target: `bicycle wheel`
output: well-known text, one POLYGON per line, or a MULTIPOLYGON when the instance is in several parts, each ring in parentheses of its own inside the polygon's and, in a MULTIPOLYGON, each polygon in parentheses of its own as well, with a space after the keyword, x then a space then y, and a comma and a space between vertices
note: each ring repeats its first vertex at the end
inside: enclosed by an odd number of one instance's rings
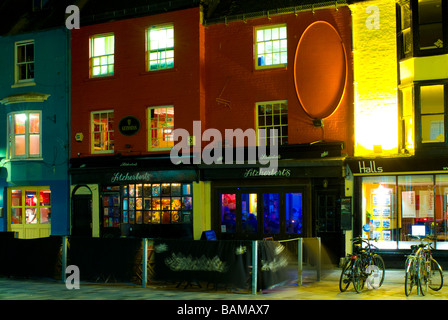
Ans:
POLYGON ((443 285, 443 274, 442 269, 438 263, 433 257, 431 260, 430 268, 431 267, 430 271, 429 282, 429 286, 432 290, 437 291, 441 289, 443 285))
POLYGON ((350 284, 352 277, 353 262, 354 260, 348 258, 344 264, 341 274, 339 282, 339 288, 341 292, 345 292, 350 284))
POLYGON ((428 289, 428 283, 429 285, 428 279, 429 275, 428 271, 428 267, 427 263, 424 258, 420 258, 419 260, 418 258, 418 282, 420 290, 420 292, 424 297, 427 293, 428 289))
POLYGON ((374 254, 373 257, 373 263, 377 268, 378 266, 378 272, 376 276, 374 277, 379 279, 378 285, 374 286, 375 288, 379 288, 383 284, 385 276, 385 264, 383 259, 380 255, 376 254, 374 254))
POLYGON ((356 292, 359 293, 361 292, 363 287, 364 287, 365 277, 364 279, 363 264, 361 260, 362 259, 356 259, 354 263, 352 275, 352 281, 356 292))
POLYGON ((411 292, 417 278, 416 277, 416 270, 415 261, 416 261, 414 257, 408 257, 406 261, 405 268, 405 292, 406 296, 409 296, 411 292))

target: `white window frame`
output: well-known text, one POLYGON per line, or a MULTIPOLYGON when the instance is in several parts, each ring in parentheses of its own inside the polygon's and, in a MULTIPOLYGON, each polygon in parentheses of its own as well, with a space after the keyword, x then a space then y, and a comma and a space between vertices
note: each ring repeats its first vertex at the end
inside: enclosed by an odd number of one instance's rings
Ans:
POLYGON ((174 58, 175 52, 174 45, 175 47, 174 24, 164 24, 162 25, 157 25, 149 27, 146 31, 146 57, 147 71, 152 71, 172 69, 174 68, 174 58), (151 38, 151 32, 158 32, 160 33, 164 31, 169 32, 169 30, 172 30, 172 38, 166 38, 161 41, 158 39, 151 38), (156 61, 156 67, 152 69, 152 67, 156 61))
POLYGON ((7 155, 10 160, 26 160, 28 159, 33 160, 42 159, 42 120, 42 111, 31 110, 33 111, 23 111, 8 113, 7 118, 7 136, 8 140, 7 147, 7 155), (26 116, 25 127, 25 134, 18 134, 14 133, 15 122, 13 122, 14 117, 19 114, 23 114, 26 116), (39 133, 30 133, 29 122, 29 114, 39 114, 39 133), (25 153, 22 155, 15 155, 15 144, 16 136, 25 136, 25 153), (30 136, 34 135, 39 135, 39 154, 35 155, 30 154, 30 136))
MULTIPOLYGON (((266 123, 266 116, 264 116, 265 123, 260 125, 259 119, 260 115, 259 114, 259 106, 268 105, 285 104, 288 109, 288 105, 287 100, 277 100, 273 101, 257 102, 256 104, 256 108, 255 112, 256 116, 257 140, 257 143, 259 146, 262 145, 261 138, 259 134, 259 129, 266 129, 266 137, 270 137, 270 129, 278 129, 278 145, 282 145, 282 138, 287 138, 289 133, 288 132, 288 123, 282 123, 282 113, 284 116, 284 112, 279 114, 280 123, 278 124, 274 123, 275 119, 274 113, 272 113, 272 124, 268 125, 266 123), (282 135, 282 130, 283 126, 287 128, 287 135, 285 136, 282 135)), ((286 112, 287 122, 289 122, 288 116, 288 112, 286 112)), ((264 144, 267 145, 267 139, 264 144)))
POLYGON ((115 73, 115 38, 114 33, 108 33, 106 34, 99 34, 91 36, 89 40, 89 72, 91 78, 96 78, 113 76, 115 73), (113 37, 113 46, 112 53, 104 52, 104 54, 95 56, 94 53, 95 49, 94 44, 95 39, 104 38, 108 37, 113 37), (100 72, 98 74, 94 74, 94 68, 100 68, 100 72), (104 74, 101 70, 104 66, 107 70, 104 74), (109 70, 110 66, 112 66, 112 71, 109 70))
MULTIPOLYGON (((111 131, 108 127, 106 130, 95 131, 94 128, 94 116, 95 114, 99 114, 101 119, 101 114, 107 114, 107 118, 108 120, 109 118, 109 114, 112 113, 114 114, 114 119, 115 121, 115 117, 114 110, 101 110, 97 111, 92 111, 90 114, 90 128, 91 154, 103 154, 114 153, 115 138, 114 140, 110 140, 110 133, 114 133, 115 135, 114 127, 114 125, 111 131), (110 146, 110 142, 113 141, 113 143, 111 147, 110 148, 112 149, 107 148, 107 150, 95 150, 95 140, 94 136, 96 133, 105 134, 108 136, 107 142, 110 146)), ((106 143, 106 139, 105 141, 101 141, 101 145, 104 145, 106 143)), ((109 120, 107 122, 107 124, 109 124, 109 120)))
POLYGON ((286 67, 288 58, 287 37, 287 28, 286 24, 280 24, 276 25, 260 26, 254 28, 254 57, 255 69, 269 69, 273 68, 286 67), (264 59, 265 63, 264 65, 260 65, 260 59, 264 59), (284 36, 281 35, 281 28, 285 28, 284 36), (275 59, 279 62, 275 63, 274 59, 275 55, 279 55, 275 59), (260 37, 260 32, 264 33, 262 37, 260 37), (276 30, 275 35, 271 32, 276 30), (282 54, 283 56, 283 62, 282 59, 282 54))
POLYGON ((171 150, 173 146, 163 147, 153 147, 152 141, 155 139, 160 140, 160 138, 158 137, 153 137, 152 135, 152 131, 155 130, 163 129, 164 128, 163 124, 162 126, 158 126, 154 128, 151 127, 152 118, 151 117, 151 111, 157 109, 165 109, 172 108, 173 110, 173 125, 171 126, 166 127, 167 130, 171 130, 171 132, 166 136, 171 138, 162 141, 172 142, 174 146, 174 142, 172 132, 174 129, 174 114, 175 116, 174 110, 174 106, 172 105, 165 105, 167 106, 162 106, 148 107, 147 110, 147 116, 148 138, 148 151, 156 151, 171 150))
MULTIPOLYGON (((21 41, 15 42, 14 52, 15 78, 15 84, 25 84, 34 83, 35 79, 35 44, 34 40, 24 40, 26 41, 21 41), (18 52, 19 47, 30 45, 31 43, 33 46, 33 60, 31 61, 20 62, 18 61, 19 57, 18 52), (28 67, 26 67, 27 72, 26 70, 27 75, 26 79, 20 79, 20 66, 23 65, 30 65, 28 64, 33 65, 33 77, 28 77, 28 67)), ((26 58, 26 53, 25 56, 26 58)))

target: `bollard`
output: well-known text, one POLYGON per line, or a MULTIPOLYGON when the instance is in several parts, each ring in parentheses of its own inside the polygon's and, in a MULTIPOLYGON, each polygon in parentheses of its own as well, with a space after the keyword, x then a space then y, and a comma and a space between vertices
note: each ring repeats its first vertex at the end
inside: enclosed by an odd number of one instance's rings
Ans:
POLYGON ((258 245, 257 241, 253 241, 252 244, 252 294, 257 294, 257 290, 258 264, 258 245))
POLYGON ((68 236, 63 236, 62 239, 62 271, 61 269, 62 277, 62 282, 64 283, 66 282, 66 278, 67 260, 67 252, 68 236))
POLYGON ((147 256, 148 240, 147 238, 143 238, 142 241, 142 287, 145 288, 147 283, 147 256))
POLYGON ((302 238, 298 238, 298 247, 297 251, 298 255, 298 284, 300 287, 303 283, 303 278, 302 280, 303 274, 303 240, 302 238))

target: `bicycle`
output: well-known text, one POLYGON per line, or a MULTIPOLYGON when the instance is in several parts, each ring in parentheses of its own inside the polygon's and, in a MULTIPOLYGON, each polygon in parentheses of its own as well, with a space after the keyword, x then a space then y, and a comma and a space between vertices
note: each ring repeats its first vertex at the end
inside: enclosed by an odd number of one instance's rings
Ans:
POLYGON ((432 253, 433 249, 430 242, 425 243, 423 242, 432 240, 430 237, 408 236, 420 239, 420 244, 411 246, 411 254, 407 256, 405 264, 405 292, 406 296, 409 296, 415 284, 417 288, 417 293, 421 293, 423 296, 427 294, 428 288, 437 291, 441 289, 443 285, 443 272, 441 267, 437 261, 433 258, 432 253))
POLYGON ((340 291, 342 292, 346 291, 351 282, 352 282, 357 293, 361 292, 366 282, 373 288, 378 288, 383 284, 385 275, 385 263, 381 256, 375 253, 376 247, 369 242, 378 240, 374 239, 368 239, 360 237, 357 237, 350 240, 354 242, 354 246, 353 254, 347 255, 341 274, 339 284, 340 291), (375 278, 379 278, 379 283, 375 285, 375 278), (363 248, 363 244, 367 245, 363 248))

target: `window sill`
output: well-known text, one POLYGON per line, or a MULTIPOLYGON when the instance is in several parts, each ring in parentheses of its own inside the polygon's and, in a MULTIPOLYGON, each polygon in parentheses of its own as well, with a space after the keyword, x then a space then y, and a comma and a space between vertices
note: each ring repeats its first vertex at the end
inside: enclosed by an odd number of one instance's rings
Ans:
POLYGON ((37 158, 19 158, 5 159, 5 162, 10 162, 27 161, 43 161, 43 158, 39 157, 35 157, 37 158))
POLYGON ((108 75, 102 76, 90 77, 84 80, 84 82, 96 81, 109 80, 114 80, 116 79, 116 75, 115 74, 113 75, 108 75))
POLYGON ((157 74, 169 73, 176 72, 179 70, 176 68, 170 68, 170 69, 152 70, 148 70, 140 73, 139 75, 141 76, 157 74))
POLYGON ((27 82, 19 82, 12 85, 11 84, 11 88, 16 88, 32 86, 36 86, 36 83, 34 81, 31 81, 27 82))
POLYGON ((271 66, 261 67, 255 66, 254 68, 254 72, 267 71, 286 71, 287 69, 287 65, 279 65, 275 66, 271 66))

